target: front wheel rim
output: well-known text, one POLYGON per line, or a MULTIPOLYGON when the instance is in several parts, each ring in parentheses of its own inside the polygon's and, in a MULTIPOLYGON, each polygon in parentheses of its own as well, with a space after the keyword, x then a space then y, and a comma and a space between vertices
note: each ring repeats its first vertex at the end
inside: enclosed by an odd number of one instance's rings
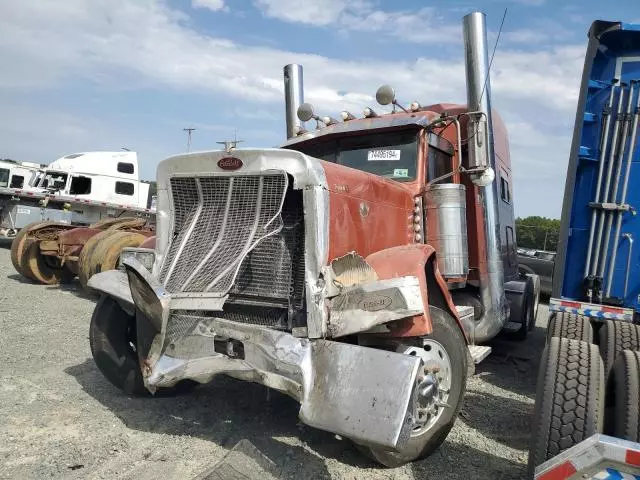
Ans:
POLYGON ((421 436, 433 428, 444 413, 446 408, 451 408, 448 404, 452 385, 452 367, 450 357, 442 344, 432 339, 425 339, 423 347, 411 346, 403 346, 399 348, 400 353, 417 356, 422 359, 421 369, 418 374, 418 378, 416 386, 417 392, 417 398, 414 411, 414 426, 411 432, 411 437, 421 436))

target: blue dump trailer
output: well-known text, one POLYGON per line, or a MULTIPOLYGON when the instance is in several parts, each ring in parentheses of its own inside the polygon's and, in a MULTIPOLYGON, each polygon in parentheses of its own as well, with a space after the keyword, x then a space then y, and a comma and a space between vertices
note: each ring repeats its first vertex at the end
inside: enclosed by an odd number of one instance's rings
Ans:
POLYGON ((566 180, 559 245, 556 259, 547 338, 539 370, 529 458, 529 475, 540 480, 587 478, 607 479, 640 478, 640 325, 640 241, 640 214, 640 25, 617 22, 595 21, 590 29, 566 180))

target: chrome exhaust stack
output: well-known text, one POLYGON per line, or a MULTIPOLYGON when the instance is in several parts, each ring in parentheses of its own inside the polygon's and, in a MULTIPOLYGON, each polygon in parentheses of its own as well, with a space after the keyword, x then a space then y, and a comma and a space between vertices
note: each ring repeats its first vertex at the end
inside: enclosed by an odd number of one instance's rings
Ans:
POLYGON ((303 79, 303 70, 302 65, 296 64, 289 64, 284 67, 285 112, 286 120, 286 128, 287 140, 296 136, 298 130, 301 126, 301 122, 298 118, 297 113, 299 106, 304 102, 303 79))
MULTIPOLYGON (((468 126, 469 152, 471 167, 486 166, 496 170, 491 105, 491 92, 485 15, 480 12, 472 12, 463 18, 463 29, 468 111, 479 113, 470 117, 468 126)), ((486 245, 486 255, 487 271, 480 273, 480 294, 484 312, 480 319, 476 320, 474 332, 470 332, 472 342, 483 342, 495 336, 503 327, 509 316, 509 310, 504 289, 504 272, 501 251, 500 224, 498 214, 498 199, 497 182, 494 181, 485 186, 479 186, 484 212, 484 229, 486 245)))

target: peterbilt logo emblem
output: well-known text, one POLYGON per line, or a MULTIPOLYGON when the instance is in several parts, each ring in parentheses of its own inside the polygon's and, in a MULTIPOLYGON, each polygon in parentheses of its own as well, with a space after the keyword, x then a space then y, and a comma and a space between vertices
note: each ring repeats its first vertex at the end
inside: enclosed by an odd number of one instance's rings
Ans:
POLYGON ((239 158, 233 157, 225 157, 220 159, 217 163, 218 167, 224 170, 237 170, 243 166, 243 162, 239 158))
POLYGON ((371 295, 364 299, 359 302, 359 308, 365 311, 376 311, 381 310, 387 308, 392 304, 392 300, 390 297, 382 295, 371 295))

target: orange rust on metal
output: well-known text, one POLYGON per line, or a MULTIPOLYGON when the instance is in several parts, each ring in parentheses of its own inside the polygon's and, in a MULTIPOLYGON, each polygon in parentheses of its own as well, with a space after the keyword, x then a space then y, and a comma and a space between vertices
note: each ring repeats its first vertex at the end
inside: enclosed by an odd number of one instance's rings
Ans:
POLYGON ((148 358, 144 358, 141 363, 141 370, 144 376, 150 376, 152 372, 152 368, 150 360, 148 358))
POLYGON ((59 245, 58 241, 54 240, 42 240, 39 244, 40 251, 44 254, 48 254, 51 250, 52 251, 57 254, 57 253, 59 249, 59 245))
POLYGON ((28 238, 34 240, 51 240, 56 241, 61 231, 62 231, 76 227, 70 225, 60 224, 57 225, 52 225, 46 226, 42 228, 31 231, 30 230, 28 234, 28 238))
POLYGON ((447 277, 445 281, 449 284, 450 283, 458 283, 466 281, 466 277, 447 277))
POLYGON ((144 218, 128 217, 107 217, 109 218, 104 218, 93 224, 89 227, 100 230, 105 230, 113 228, 119 229, 124 227, 137 228, 135 227, 141 228, 146 224, 146 220, 144 218))
POLYGON ((102 230, 97 228, 85 227, 78 227, 60 233, 59 238, 59 242, 64 245, 77 245, 81 246, 85 244, 91 237, 101 232, 102 230))

